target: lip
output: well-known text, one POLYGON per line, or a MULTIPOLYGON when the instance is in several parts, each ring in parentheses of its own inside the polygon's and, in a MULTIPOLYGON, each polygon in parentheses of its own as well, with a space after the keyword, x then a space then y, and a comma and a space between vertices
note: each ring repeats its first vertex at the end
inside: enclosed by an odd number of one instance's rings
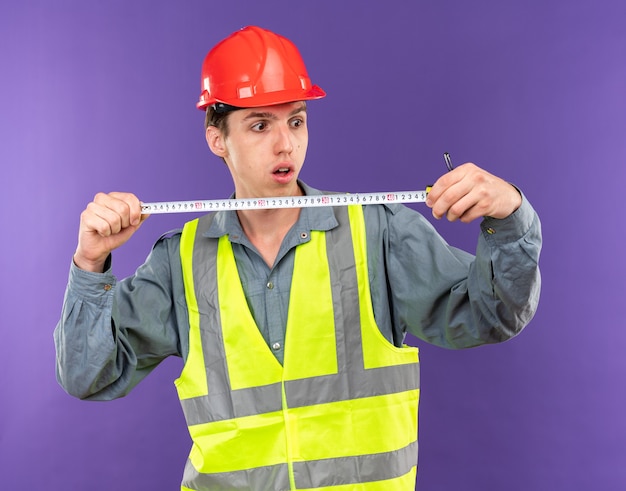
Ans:
POLYGON ((295 173, 294 167, 292 164, 282 163, 275 166, 272 171, 272 177, 274 181, 281 184, 285 184, 290 182, 293 180, 295 173))

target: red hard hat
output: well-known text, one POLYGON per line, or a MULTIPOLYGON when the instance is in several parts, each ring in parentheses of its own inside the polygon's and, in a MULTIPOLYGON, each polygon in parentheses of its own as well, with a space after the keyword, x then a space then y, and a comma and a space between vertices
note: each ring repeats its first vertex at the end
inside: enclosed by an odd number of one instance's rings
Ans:
POLYGON ((234 33, 219 43, 207 54, 202 67, 201 93, 197 107, 202 110, 211 105, 221 103, 237 107, 257 107, 303 100, 319 99, 327 95, 320 87, 311 84, 303 60, 296 46, 289 40, 268 30, 253 26, 248 26, 234 33))

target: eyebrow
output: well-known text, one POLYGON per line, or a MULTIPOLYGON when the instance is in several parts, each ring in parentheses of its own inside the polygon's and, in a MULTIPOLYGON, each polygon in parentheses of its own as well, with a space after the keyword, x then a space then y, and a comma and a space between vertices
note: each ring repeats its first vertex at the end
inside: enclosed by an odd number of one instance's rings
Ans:
MULTIPOLYGON (((264 119, 269 119, 274 120, 278 119, 275 113, 271 112, 254 112, 247 115, 243 120, 246 121, 246 120, 259 118, 264 119)), ((302 102, 302 104, 295 108, 289 114, 289 118, 301 112, 306 112, 306 104, 302 102)))

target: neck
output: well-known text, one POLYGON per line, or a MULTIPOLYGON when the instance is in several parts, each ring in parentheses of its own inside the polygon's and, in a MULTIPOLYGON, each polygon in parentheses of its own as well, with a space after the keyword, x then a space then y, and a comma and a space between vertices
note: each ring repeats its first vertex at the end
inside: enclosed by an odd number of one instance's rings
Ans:
POLYGON ((237 212, 243 231, 269 267, 273 267, 274 263, 283 240, 287 233, 296 222, 300 213, 300 208, 291 208, 289 209, 253 210, 239 211, 237 212))
MULTIPOLYGON (((244 210, 236 211, 243 230, 245 234, 261 255, 267 264, 272 267, 283 240, 287 233, 297 221, 300 213, 300 208, 281 208, 277 209, 257 210, 244 210)), ((285 190, 284 196, 300 196, 305 194, 298 184, 294 182, 295 185, 293 190, 285 190)), ((236 191, 236 196, 246 194, 236 191)))
POLYGON ((284 209, 254 210, 241 210, 237 212, 243 230, 249 238, 262 236, 285 235, 278 232, 284 230, 285 234, 295 223, 299 216, 300 208, 286 208, 284 209))
MULTIPOLYGON (((274 209, 254 210, 241 210, 236 212, 245 233, 251 240, 255 237, 272 237, 279 236, 281 241, 284 236, 297 220, 300 212, 300 208, 278 208, 274 209)), ((301 196, 305 194, 298 184, 294 181, 293 189, 284 189, 274 196, 301 196)), ((251 197, 249 193, 239 192, 242 190, 236 190, 235 197, 251 197)))

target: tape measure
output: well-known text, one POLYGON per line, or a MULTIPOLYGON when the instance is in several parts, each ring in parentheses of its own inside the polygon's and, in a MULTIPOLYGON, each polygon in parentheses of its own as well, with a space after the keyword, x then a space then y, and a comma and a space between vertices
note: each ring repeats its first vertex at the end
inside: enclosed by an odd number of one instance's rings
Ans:
MULTIPOLYGON (((425 202, 431 186, 427 186, 425 190, 413 191, 335 194, 303 196, 231 199, 142 203, 142 214, 154 214, 204 212, 227 210, 241 210, 320 207, 327 206, 347 206, 355 204, 411 203, 425 202)), ((453 169, 449 153, 445 152, 443 156, 448 172, 453 169)))
POLYGON ((228 210, 257 210, 287 208, 300 208, 334 206, 347 206, 357 204, 412 203, 425 202, 430 187, 425 190, 413 191, 336 194, 279 197, 226 199, 190 201, 181 201, 142 203, 142 214, 155 214, 205 212, 228 210))

